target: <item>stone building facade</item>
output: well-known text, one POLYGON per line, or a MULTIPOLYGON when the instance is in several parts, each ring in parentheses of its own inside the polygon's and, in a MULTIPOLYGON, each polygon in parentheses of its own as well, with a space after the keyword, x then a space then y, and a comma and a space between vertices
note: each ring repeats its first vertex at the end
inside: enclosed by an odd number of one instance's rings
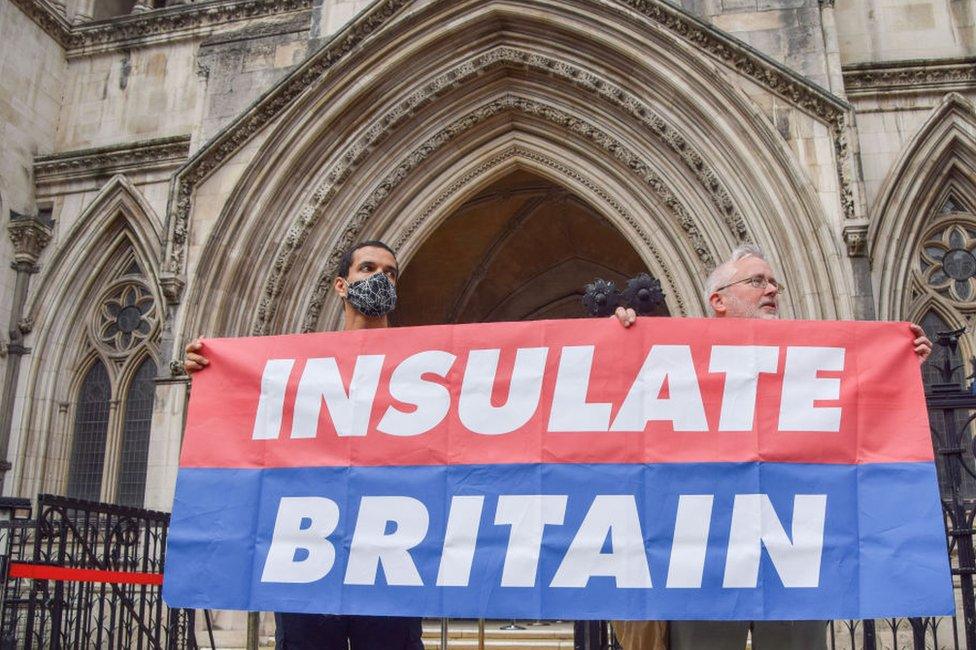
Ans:
POLYGON ((45 491, 165 509, 171 506, 187 390, 172 361, 191 338, 311 331, 337 327, 342 310, 327 288, 340 248, 362 238, 380 238, 397 247, 403 267, 401 325, 577 316, 580 287, 596 276, 620 281, 645 269, 662 282, 671 316, 703 316, 702 277, 740 241, 764 246, 787 285, 784 313, 797 319, 913 319, 933 331, 966 327, 962 355, 973 355, 976 277, 976 3, 968 0, 608 0, 0 0, 0 210, 10 235, 0 241, 0 457, 6 458, 2 493, 27 497, 45 491))

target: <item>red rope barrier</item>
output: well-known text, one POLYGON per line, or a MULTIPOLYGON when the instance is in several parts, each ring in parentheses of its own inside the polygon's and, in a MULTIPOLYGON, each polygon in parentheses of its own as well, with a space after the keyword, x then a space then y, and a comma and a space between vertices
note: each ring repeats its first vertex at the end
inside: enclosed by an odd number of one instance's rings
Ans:
POLYGON ((57 566, 22 563, 13 562, 10 566, 8 577, 15 578, 23 578, 43 580, 108 583, 123 584, 154 585, 161 585, 163 581, 163 573, 151 573, 72 568, 57 566))

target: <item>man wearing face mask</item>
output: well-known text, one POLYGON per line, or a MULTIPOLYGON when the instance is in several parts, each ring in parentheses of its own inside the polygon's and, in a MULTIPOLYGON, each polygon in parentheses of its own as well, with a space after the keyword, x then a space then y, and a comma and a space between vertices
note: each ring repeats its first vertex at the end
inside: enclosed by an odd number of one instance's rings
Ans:
MULTIPOLYGON (((826 621, 671 621, 670 626, 670 650, 743 650, 751 628, 753 650, 824 650, 826 646, 826 621)), ((756 245, 744 244, 735 249, 728 260, 714 269, 706 279, 704 293, 711 316, 717 318, 751 318, 774 319, 779 318, 778 301, 786 287, 774 274, 762 251, 756 245)), ((647 621, 615 622, 624 650, 656 650, 665 647, 667 632, 661 622, 647 621)), ((932 344, 918 325, 911 324, 912 338, 907 339, 921 364, 931 354, 932 344)), ((625 328, 635 324, 636 315, 632 309, 618 308, 615 316, 625 328)))
MULTIPOLYGON (((421 618, 310 614, 276 613, 276 650, 411 650, 423 650, 421 618)), ((344 331, 388 327, 388 315, 396 306, 396 287, 398 268, 394 252, 381 241, 363 241, 345 251, 337 267, 333 289, 344 302, 344 331)), ((185 370, 189 375, 202 370, 210 363, 201 353, 204 344, 198 339, 186 346, 185 370)))

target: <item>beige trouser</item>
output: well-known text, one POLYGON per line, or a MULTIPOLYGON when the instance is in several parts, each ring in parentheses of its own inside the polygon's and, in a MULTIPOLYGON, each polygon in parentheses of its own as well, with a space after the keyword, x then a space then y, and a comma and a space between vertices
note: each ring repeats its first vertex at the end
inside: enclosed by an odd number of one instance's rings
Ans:
POLYGON ((624 650, 667 650, 667 621, 613 621, 612 625, 617 638, 624 650))

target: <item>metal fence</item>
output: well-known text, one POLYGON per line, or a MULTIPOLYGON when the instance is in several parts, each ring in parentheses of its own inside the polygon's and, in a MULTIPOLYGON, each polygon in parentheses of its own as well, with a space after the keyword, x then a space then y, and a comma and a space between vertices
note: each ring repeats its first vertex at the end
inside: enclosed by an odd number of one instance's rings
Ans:
POLYGON ((5 648, 65 649, 69 648, 196 649, 195 614, 192 610, 171 610, 164 605, 160 592, 169 514, 165 513, 40 494, 35 519, 26 500, 10 500, 0 503, 0 568, 3 577, 0 599, 0 645, 5 648))
POLYGON ((964 377, 958 342, 963 330, 938 333, 933 354, 927 370, 930 380, 925 391, 947 538, 947 548, 955 588, 957 616, 941 618, 886 619, 874 621, 844 621, 831 623, 830 648, 837 650, 849 648, 871 650, 976 649, 976 602, 973 579, 976 569, 976 554, 974 550, 974 517, 976 513, 976 458, 974 454, 973 422, 976 418, 976 391, 972 376, 964 377))

